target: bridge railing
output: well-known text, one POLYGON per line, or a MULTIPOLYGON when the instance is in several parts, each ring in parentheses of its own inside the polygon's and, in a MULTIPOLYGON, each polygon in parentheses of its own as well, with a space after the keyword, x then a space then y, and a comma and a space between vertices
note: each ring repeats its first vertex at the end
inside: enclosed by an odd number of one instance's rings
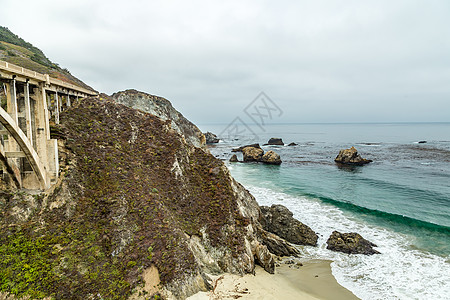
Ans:
POLYGON ((30 77, 37 80, 41 81, 45 81, 45 75, 25 68, 9 63, 4 61, 0 61, 0 69, 4 69, 6 71, 13 72, 19 75, 23 75, 27 77, 30 77))
POLYGON ((0 69, 17 75, 21 75, 43 82, 70 89, 90 95, 97 95, 98 93, 94 91, 63 81, 55 78, 51 78, 48 74, 42 74, 22 67, 0 60, 0 69))

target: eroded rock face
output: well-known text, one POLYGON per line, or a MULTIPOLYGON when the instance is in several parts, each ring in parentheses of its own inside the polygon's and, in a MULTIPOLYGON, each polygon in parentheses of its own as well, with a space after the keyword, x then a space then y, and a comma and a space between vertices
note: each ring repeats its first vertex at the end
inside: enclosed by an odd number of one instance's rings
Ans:
POLYGON ((261 216, 260 221, 264 229, 275 234, 292 243, 302 245, 310 245, 315 246, 317 243, 318 237, 313 230, 299 221, 293 218, 293 213, 284 206, 282 205, 272 205, 271 207, 261 206, 262 215, 261 216))
POLYGON ((206 144, 210 144, 217 143, 219 142, 218 136, 213 133, 209 132, 205 132, 207 133, 204 133, 206 140, 206 144))
POLYGON ((268 145, 284 145, 284 141, 283 143, 282 138, 270 138, 267 144, 268 145))
POLYGON ((372 160, 365 159, 360 156, 357 151, 356 148, 352 147, 348 149, 341 149, 339 153, 335 159, 335 162, 344 164, 355 165, 363 165, 372 162, 372 160))
POLYGON ((280 165, 282 162, 279 154, 271 150, 267 152, 262 156, 261 161, 267 164, 269 164, 280 165))
POLYGON ((351 254, 363 254, 368 255, 377 254, 381 253, 373 249, 373 247, 377 247, 375 244, 363 238, 360 234, 356 233, 341 233, 337 231, 334 231, 327 241, 327 249, 334 251, 346 253, 351 254))
POLYGON ((246 147, 242 149, 243 157, 243 161, 246 162, 256 162, 261 161, 261 160, 263 156, 264 152, 262 149, 253 147, 246 147))
POLYGON ((263 267, 265 271, 271 274, 274 274, 275 268, 275 261, 272 254, 268 250, 267 246, 260 244, 258 244, 254 247, 255 251, 255 257, 259 265, 263 267))
POLYGON ((163 120, 170 120, 171 128, 175 130, 185 138, 188 143, 196 147, 204 147, 206 142, 205 137, 198 127, 188 120, 179 112, 175 109, 169 101, 164 98, 152 95, 142 92, 134 90, 127 90, 115 93, 111 96, 116 102, 127 106, 136 109, 152 114, 163 120))

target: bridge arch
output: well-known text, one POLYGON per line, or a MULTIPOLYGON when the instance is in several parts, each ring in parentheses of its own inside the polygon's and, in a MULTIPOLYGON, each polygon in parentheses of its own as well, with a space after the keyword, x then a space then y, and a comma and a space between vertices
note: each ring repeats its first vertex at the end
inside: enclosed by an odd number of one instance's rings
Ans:
POLYGON ((47 189, 55 182, 59 175, 58 147, 57 140, 50 137, 50 118, 59 125, 59 114, 66 107, 71 107, 71 99, 77 99, 89 96, 98 96, 97 92, 50 77, 46 74, 41 74, 0 60, 0 78, 6 98, 6 106, 0 107, 0 135, 0 159, 4 165, 4 174, 10 174, 18 187, 24 187, 30 189, 47 189))
POLYGON ((0 122, 8 131, 17 143, 27 159, 36 175, 40 184, 40 188, 44 190, 50 187, 48 176, 44 166, 43 166, 37 153, 32 146, 31 142, 29 140, 13 119, 4 109, 0 107, 0 122))

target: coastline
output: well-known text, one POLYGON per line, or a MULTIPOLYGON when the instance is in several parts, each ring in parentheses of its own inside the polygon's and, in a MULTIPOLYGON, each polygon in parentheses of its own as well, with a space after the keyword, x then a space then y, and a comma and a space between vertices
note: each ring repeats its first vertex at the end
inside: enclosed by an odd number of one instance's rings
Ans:
POLYGON ((209 292, 200 292, 188 298, 190 300, 223 299, 293 299, 316 300, 320 299, 324 300, 329 299, 341 300, 352 299, 359 299, 350 291, 338 284, 331 271, 331 261, 327 260, 310 260, 302 263, 303 267, 295 264, 289 264, 288 260, 279 263, 275 270, 275 274, 270 274, 264 271, 260 266, 256 266, 255 271, 255 275, 249 274, 242 276, 227 273, 219 276, 211 276, 214 280, 213 285, 215 289, 209 292))

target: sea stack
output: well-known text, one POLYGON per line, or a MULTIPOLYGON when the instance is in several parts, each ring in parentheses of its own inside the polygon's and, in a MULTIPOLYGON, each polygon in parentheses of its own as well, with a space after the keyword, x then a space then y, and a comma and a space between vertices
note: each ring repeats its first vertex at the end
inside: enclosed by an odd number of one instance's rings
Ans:
POLYGON ((206 140, 206 144, 211 144, 220 142, 219 141, 219 140, 215 134, 210 132, 205 132, 207 133, 204 133, 206 140))
POLYGON ((335 159, 335 162, 338 163, 352 165, 363 165, 372 162, 372 160, 362 158, 358 153, 358 151, 353 147, 352 147, 348 149, 341 149, 339 153, 335 159))
POLYGON ((282 138, 270 138, 267 144, 264 145, 279 145, 283 146, 284 145, 284 141, 283 143, 282 138))

